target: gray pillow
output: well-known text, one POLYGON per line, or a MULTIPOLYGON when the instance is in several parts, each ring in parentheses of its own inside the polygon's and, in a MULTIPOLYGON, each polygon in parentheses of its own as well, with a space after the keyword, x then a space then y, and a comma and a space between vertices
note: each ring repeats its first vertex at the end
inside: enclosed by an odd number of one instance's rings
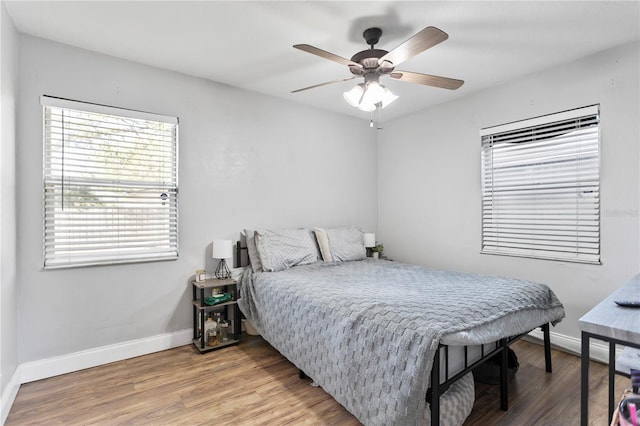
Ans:
POLYGON ((263 271, 268 272, 272 272, 284 270, 294 266, 307 264, 315 262, 319 260, 319 255, 317 246, 311 230, 307 229, 283 229, 277 230, 255 231, 255 241, 257 250, 262 266, 263 271))
POLYGON ((244 232, 246 237, 246 241, 247 251, 249 259, 250 264, 254 273, 257 272, 262 272, 263 270, 260 258, 257 251, 255 240, 255 231, 245 229, 244 232))
POLYGON ((333 228, 326 229, 332 258, 335 262, 364 260, 366 257, 366 249, 364 245, 364 236, 362 231, 354 226, 349 227, 333 228))

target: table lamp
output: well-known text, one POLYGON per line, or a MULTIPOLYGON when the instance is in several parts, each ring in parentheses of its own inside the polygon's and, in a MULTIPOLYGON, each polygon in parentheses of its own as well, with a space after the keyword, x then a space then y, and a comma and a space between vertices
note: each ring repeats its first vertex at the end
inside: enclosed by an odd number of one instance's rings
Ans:
POLYGON ((367 257, 371 257, 372 250, 371 249, 376 245, 375 240, 375 234, 373 233, 364 233, 364 245, 366 249, 366 253, 367 257))
POLYGON ((221 279, 225 279, 230 277, 230 271, 226 263, 225 259, 229 259, 233 257, 233 245, 232 240, 214 240, 212 246, 212 258, 220 260, 215 271, 216 278, 221 279))

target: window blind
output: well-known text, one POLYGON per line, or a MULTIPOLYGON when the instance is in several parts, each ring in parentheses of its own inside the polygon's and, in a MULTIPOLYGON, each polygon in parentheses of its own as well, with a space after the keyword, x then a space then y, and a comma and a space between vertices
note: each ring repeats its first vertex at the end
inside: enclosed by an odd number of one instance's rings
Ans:
POLYGON ((44 269, 103 264, 176 259, 178 255, 178 183, 177 148, 178 118, 43 96, 44 142, 44 269))
POLYGON ((600 264, 600 213, 599 176, 600 154, 598 105, 577 109, 481 130, 482 210, 482 253, 500 254, 600 264))

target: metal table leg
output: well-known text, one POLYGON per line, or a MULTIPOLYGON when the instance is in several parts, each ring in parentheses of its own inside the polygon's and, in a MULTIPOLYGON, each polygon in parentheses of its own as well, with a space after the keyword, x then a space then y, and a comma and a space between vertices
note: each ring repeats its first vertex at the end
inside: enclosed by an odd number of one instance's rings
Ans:
POLYGON ((590 360, 589 351, 589 334, 583 331, 581 337, 581 398, 580 421, 580 426, 588 426, 588 403, 589 381, 589 358, 590 360))
POLYGON ((609 408, 608 414, 609 414, 608 418, 611 419, 614 409, 615 378, 615 348, 616 344, 613 342, 609 342, 609 361, 608 366, 609 396, 608 406, 609 408))

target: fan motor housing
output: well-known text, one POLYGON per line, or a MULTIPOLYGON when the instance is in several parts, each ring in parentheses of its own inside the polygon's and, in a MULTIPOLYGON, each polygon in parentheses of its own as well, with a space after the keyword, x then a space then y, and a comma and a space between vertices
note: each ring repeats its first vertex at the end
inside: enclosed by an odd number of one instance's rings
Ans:
POLYGON ((387 74, 391 72, 394 68, 391 63, 386 61, 382 64, 379 64, 378 60, 389 52, 388 51, 379 49, 369 49, 356 53, 351 59, 351 61, 361 64, 363 68, 352 66, 348 67, 353 75, 361 75, 378 70, 381 73, 387 74))

